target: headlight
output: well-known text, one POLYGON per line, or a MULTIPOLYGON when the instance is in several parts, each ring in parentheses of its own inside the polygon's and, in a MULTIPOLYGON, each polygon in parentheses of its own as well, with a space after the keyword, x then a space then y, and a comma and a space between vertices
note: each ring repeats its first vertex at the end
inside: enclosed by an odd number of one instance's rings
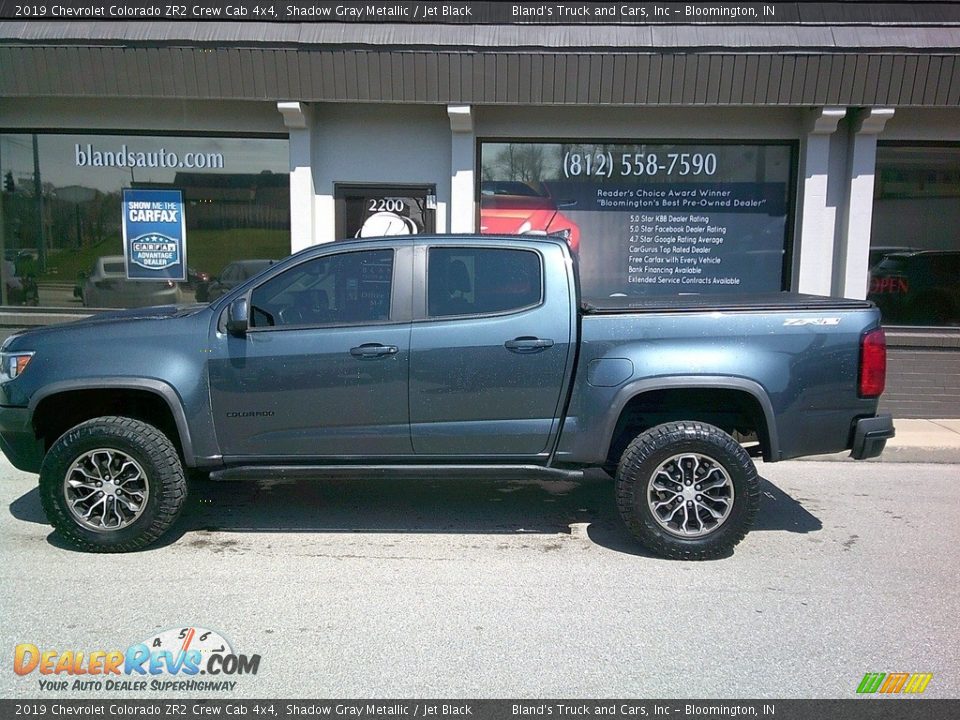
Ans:
POLYGON ((6 382, 15 379, 24 371, 31 360, 34 354, 33 352, 19 352, 7 353, 0 353, 0 382, 6 382))

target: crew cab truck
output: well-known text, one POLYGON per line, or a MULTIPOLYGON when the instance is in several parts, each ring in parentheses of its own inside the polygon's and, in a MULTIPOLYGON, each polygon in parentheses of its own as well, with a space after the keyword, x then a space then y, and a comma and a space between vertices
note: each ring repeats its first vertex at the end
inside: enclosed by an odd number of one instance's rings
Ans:
POLYGON ((876 414, 885 374, 885 344, 877 310, 870 302, 779 293, 766 297, 580 298, 576 260, 562 240, 528 236, 416 236, 354 240, 315 246, 271 266, 210 305, 127 310, 13 335, 2 345, 0 445, 17 469, 40 473, 40 495, 47 517, 67 543, 90 552, 130 551, 150 545, 174 523, 187 495, 187 478, 202 473, 216 479, 368 477, 415 478, 435 477, 577 479, 589 468, 603 468, 615 477, 614 500, 627 527, 650 551, 669 558, 702 559, 726 555, 745 536, 758 509, 758 478, 751 455, 769 462, 848 449, 856 459, 877 456, 894 432, 891 417, 876 414))

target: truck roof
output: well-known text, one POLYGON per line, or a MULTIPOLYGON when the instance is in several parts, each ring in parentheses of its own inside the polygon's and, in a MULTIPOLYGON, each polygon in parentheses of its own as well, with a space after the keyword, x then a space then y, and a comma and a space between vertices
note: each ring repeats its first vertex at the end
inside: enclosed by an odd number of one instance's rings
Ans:
POLYGON ((563 238, 554 235, 533 233, 512 235, 508 234, 446 234, 432 233, 430 234, 382 236, 358 238, 342 238, 335 241, 337 243, 355 243, 380 242, 385 241, 398 243, 410 243, 427 241, 433 244, 480 244, 505 241, 514 242, 549 242, 560 245, 566 244, 563 238))

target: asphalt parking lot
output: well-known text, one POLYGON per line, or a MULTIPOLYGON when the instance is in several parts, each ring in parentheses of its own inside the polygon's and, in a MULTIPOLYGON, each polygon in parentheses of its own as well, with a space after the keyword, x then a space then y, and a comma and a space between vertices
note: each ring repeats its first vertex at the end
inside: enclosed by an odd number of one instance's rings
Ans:
MULTIPOLYGON (((27 642, 50 649, 122 649, 163 629, 190 625, 218 630, 242 653, 262 655, 259 673, 238 678, 231 697, 851 697, 865 672, 932 672, 926 697, 960 696, 960 605, 958 545, 960 537, 960 465, 799 462, 759 466, 765 481, 757 527, 728 559, 701 563, 670 562, 648 557, 622 530, 614 514, 610 482, 595 478, 581 483, 363 482, 206 484, 197 489, 170 542, 156 549, 120 556, 79 554, 63 547, 45 523, 33 478, 1 461, 0 643, 8 657, 0 674, 0 697, 41 697, 37 673, 19 678, 10 669, 14 645, 27 642)), ((158 696, 154 693, 114 692, 111 697, 158 696)))

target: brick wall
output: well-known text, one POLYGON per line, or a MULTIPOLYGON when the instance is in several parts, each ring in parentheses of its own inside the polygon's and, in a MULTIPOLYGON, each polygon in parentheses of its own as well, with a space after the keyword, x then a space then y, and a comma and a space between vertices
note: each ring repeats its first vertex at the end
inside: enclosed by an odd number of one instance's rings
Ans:
POLYGON ((881 400, 881 411, 892 413, 895 418, 960 418, 960 335, 908 334, 888 331, 888 369, 886 390, 881 400))

